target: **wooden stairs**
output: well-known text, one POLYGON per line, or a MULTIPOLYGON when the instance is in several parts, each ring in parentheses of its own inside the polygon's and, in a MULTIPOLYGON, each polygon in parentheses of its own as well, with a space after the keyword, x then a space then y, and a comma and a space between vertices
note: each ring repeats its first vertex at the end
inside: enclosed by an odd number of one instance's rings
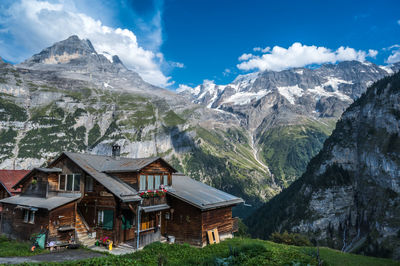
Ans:
POLYGON ((76 218, 75 227, 75 228, 77 239, 80 244, 88 247, 93 246, 95 245, 96 239, 90 236, 89 227, 84 219, 78 211, 76 218))

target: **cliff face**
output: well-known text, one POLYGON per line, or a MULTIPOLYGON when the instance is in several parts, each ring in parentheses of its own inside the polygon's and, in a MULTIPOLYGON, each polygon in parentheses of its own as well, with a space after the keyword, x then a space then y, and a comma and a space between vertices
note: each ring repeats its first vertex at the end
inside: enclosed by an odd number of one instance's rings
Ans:
POLYGON ((349 252, 358 252, 380 256, 388 256, 399 259, 400 255, 400 72, 375 83, 356 101, 345 111, 332 134, 325 142, 322 151, 310 161, 304 174, 288 188, 254 213, 247 221, 254 236, 266 238, 274 231, 285 230, 307 234, 320 245, 326 245, 349 252))

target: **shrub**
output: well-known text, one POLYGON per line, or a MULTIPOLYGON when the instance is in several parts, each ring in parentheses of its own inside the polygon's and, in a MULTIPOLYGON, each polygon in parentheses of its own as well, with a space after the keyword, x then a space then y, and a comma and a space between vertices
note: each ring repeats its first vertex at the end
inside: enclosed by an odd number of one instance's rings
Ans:
POLYGON ((271 241, 276 243, 289 245, 302 246, 312 246, 312 245, 309 239, 305 236, 300 234, 294 233, 289 233, 286 231, 282 233, 276 232, 275 232, 271 234, 270 239, 271 241))

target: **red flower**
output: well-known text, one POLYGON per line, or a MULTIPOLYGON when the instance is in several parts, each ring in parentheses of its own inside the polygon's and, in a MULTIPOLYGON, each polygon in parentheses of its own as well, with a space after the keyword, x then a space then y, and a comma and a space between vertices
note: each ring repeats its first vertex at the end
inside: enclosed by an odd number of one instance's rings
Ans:
POLYGON ((149 190, 146 192, 150 192, 149 193, 153 191, 149 190))

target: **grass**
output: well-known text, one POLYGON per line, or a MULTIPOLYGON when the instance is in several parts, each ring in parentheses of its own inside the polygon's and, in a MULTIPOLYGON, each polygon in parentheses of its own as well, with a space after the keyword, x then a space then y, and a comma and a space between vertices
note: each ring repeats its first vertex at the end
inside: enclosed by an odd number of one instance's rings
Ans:
POLYGON ((37 249, 33 252, 30 251, 31 246, 31 242, 21 242, 13 240, 11 240, 4 236, 0 236, 0 257, 18 257, 31 256, 40 254, 44 253, 48 253, 48 251, 46 250, 37 249))
MULTIPOLYGON (((245 238, 235 238, 223 241, 219 244, 207 246, 203 248, 192 247, 187 244, 162 244, 158 242, 148 245, 142 250, 134 253, 118 256, 110 255, 106 257, 67 262, 61 263, 64 265, 318 265, 316 248, 291 246, 273 243, 274 242, 245 238)), ((320 248, 320 257, 323 262, 323 265, 334 266, 338 265, 342 266, 363 265, 385 266, 400 265, 400 263, 389 259, 385 259, 349 254, 327 248, 320 248)), ((42 264, 40 265, 53 265, 57 263, 42 264)))

